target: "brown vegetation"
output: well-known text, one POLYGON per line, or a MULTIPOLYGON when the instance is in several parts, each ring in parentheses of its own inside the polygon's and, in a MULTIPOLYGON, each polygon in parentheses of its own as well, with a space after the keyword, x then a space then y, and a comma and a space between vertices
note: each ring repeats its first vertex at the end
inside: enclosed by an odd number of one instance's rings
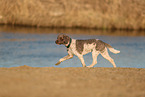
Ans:
POLYGON ((31 26, 44 27, 84 27, 89 28, 114 29, 145 29, 145 0, 0 0, 0 24, 4 24, 23 25, 31 26))

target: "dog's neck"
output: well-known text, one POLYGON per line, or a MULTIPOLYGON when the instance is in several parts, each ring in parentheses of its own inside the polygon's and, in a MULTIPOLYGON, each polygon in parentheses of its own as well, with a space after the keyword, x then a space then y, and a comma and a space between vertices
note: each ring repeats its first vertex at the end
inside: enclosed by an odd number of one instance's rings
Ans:
POLYGON ((65 46, 68 48, 70 47, 72 41, 71 37, 70 40, 65 46))

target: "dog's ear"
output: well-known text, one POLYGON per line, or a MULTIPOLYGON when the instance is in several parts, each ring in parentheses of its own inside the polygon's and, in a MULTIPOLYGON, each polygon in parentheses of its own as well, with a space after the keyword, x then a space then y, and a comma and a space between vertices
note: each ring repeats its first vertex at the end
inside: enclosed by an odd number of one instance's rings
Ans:
POLYGON ((69 36, 65 35, 63 35, 63 37, 65 40, 69 40, 71 38, 69 36))
POLYGON ((63 36, 64 40, 65 44, 66 44, 70 41, 70 37, 66 35, 63 36))

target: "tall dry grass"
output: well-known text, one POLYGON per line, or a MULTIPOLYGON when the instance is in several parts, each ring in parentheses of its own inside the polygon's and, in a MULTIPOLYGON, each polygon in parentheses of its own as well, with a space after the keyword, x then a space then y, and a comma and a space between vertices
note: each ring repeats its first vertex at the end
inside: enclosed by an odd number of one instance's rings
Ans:
POLYGON ((51 27, 81 27, 91 28, 112 29, 145 29, 145 0, 0 0, 0 24, 6 24, 34 26, 51 27))

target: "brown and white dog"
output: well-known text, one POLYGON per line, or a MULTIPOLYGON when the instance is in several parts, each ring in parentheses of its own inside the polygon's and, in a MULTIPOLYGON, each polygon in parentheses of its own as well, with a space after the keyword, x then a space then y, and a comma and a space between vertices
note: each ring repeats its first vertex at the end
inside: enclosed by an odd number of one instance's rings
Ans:
POLYGON ((106 43, 98 39, 94 39, 82 40, 71 39, 70 37, 64 34, 60 34, 59 36, 58 34, 57 40, 54 42, 59 45, 61 45, 62 44, 66 46, 67 47, 68 55, 60 59, 55 65, 59 65, 62 62, 73 57, 73 55, 79 56, 77 57, 79 58, 81 62, 83 67, 86 67, 85 61, 84 60, 83 55, 87 54, 88 53, 92 52, 92 56, 93 60, 92 64, 90 66, 86 66, 88 67, 93 67, 96 63, 97 65, 97 56, 100 54, 105 58, 111 62, 114 67, 116 67, 114 60, 109 56, 107 48, 113 53, 118 54, 116 53, 120 53, 120 51, 119 50, 115 50, 113 47, 106 43))

